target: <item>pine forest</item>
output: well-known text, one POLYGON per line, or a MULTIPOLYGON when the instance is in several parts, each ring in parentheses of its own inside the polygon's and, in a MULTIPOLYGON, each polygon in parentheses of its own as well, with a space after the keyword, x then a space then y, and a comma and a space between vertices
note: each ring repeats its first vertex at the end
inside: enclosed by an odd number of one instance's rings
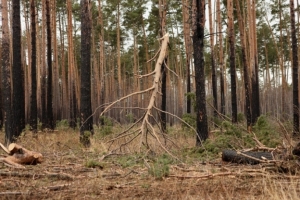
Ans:
POLYGON ((300 4, 298 0, 100 0, 1 0, 0 69, 0 147, 8 155, 0 154, 0 195, 5 199, 34 199, 38 198, 69 199, 149 199, 299 199, 300 170, 299 71, 300 4))

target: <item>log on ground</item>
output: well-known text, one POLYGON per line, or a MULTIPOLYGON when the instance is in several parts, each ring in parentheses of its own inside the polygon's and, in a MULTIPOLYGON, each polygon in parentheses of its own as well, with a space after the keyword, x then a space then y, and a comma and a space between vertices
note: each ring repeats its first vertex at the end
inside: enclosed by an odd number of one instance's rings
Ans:
POLYGON ((222 160, 228 162, 236 163, 241 164, 249 164, 253 165, 258 164, 267 160, 274 160, 272 154, 269 152, 243 152, 239 153, 236 151, 227 149, 222 151, 222 160))

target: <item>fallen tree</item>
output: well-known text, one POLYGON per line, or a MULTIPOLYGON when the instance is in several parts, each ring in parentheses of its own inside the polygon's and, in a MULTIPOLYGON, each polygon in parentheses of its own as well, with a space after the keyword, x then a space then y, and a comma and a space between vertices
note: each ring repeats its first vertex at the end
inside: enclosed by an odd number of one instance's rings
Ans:
POLYGON ((0 142, 0 145, 2 148, 8 155, 9 156, 0 158, 0 161, 12 167, 23 168, 25 167, 22 165, 34 165, 43 161, 43 156, 41 153, 29 150, 15 143, 11 143, 7 148, 2 144, 0 142))
POLYGON ((274 160, 274 158, 271 152, 266 152, 260 151, 254 152, 256 151, 238 151, 227 149, 222 151, 222 160, 227 162, 231 162, 241 164, 249 164, 253 165, 261 163, 265 163, 270 162, 274 160))
POLYGON ((139 119, 127 129, 118 135, 114 138, 108 141, 108 143, 112 143, 118 140, 123 139, 126 141, 119 145, 120 151, 122 147, 127 145, 136 139, 140 137, 139 147, 139 151, 143 145, 150 149, 148 140, 150 135, 155 139, 162 149, 170 154, 165 146, 166 140, 168 140, 167 136, 163 132, 159 122, 160 119, 155 119, 154 111, 158 113, 165 112, 156 107, 156 102, 160 94, 161 96, 161 81, 162 75, 161 71, 162 64, 165 64, 166 69, 174 73, 173 71, 169 69, 164 60, 167 56, 167 52, 169 41, 169 35, 167 32, 161 39, 161 46, 159 50, 155 56, 149 62, 157 57, 156 65, 154 70, 148 74, 143 75, 139 75, 138 78, 143 78, 147 77, 152 76, 154 77, 152 86, 142 91, 135 92, 123 97, 112 103, 105 108, 101 114, 101 116, 113 108, 113 106, 119 102, 129 98, 131 96, 144 94, 150 92, 151 96, 150 97, 148 106, 144 109, 143 107, 144 113, 140 119, 139 119), (160 134, 159 136, 154 127, 156 124, 159 129, 160 134), (154 122, 155 125, 151 124, 151 121, 154 122), (165 140, 164 143, 161 139, 165 140))

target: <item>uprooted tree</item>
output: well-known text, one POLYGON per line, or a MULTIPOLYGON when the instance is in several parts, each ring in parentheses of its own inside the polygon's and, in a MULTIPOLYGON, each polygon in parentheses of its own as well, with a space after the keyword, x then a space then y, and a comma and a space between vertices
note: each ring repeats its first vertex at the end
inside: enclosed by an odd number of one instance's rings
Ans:
MULTIPOLYGON (((151 61, 157 57, 156 65, 154 70, 148 74, 143 75, 139 75, 138 78, 144 78, 150 76, 154 76, 154 78, 152 86, 142 91, 135 92, 121 98, 107 106, 101 114, 101 116, 110 110, 115 105, 119 102, 124 100, 134 95, 139 95, 150 92, 151 96, 150 95, 149 103, 147 108, 143 108, 144 114, 136 122, 131 125, 124 131, 118 134, 115 138, 111 139, 108 143, 112 143, 118 140, 123 140, 118 148, 122 151, 122 148, 129 144, 136 139, 140 139, 139 146, 139 152, 143 146, 151 150, 151 145, 149 141, 149 136, 155 139, 154 140, 158 142, 159 146, 165 151, 169 153, 169 152, 166 146, 167 141, 172 141, 164 134, 160 124, 160 119, 155 118, 155 111, 159 114, 163 112, 166 113, 160 109, 156 106, 156 101, 161 94, 160 90, 161 86, 162 71, 161 68, 164 63, 165 69, 171 71, 168 67, 165 62, 165 58, 167 57, 167 53, 169 40, 169 35, 167 32, 161 39, 161 46, 155 57, 150 60, 151 61), (158 127, 158 131, 156 130, 155 125, 158 127)), ((177 116, 170 114, 175 117, 177 116)))

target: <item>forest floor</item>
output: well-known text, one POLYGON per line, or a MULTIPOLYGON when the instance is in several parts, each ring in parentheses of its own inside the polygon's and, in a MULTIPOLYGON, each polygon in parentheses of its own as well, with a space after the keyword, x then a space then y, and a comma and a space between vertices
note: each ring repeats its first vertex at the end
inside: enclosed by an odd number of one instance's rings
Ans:
MULTIPOLYGON (((90 148, 86 149, 81 146, 79 142, 78 132, 70 130, 60 130, 55 132, 39 133, 37 137, 29 133, 25 134, 16 142, 30 150, 41 152, 44 156, 44 162, 37 165, 28 165, 23 169, 11 168, 0 162, 0 199, 75 199, 206 199, 256 199, 276 199, 280 200, 291 199, 300 199, 300 175, 294 174, 280 173, 265 165, 240 165, 222 162, 221 155, 208 161, 187 152, 193 147, 195 140, 194 136, 188 136, 176 137, 177 145, 186 147, 176 151, 176 156, 183 159, 176 160, 164 153, 159 154, 151 153, 146 154, 126 152, 108 155, 107 144, 98 138, 94 137, 90 148)), ((0 142, 3 142, 4 133, 0 133, 0 142)), ((5 156, 4 152, 0 152, 0 156, 5 156)))

